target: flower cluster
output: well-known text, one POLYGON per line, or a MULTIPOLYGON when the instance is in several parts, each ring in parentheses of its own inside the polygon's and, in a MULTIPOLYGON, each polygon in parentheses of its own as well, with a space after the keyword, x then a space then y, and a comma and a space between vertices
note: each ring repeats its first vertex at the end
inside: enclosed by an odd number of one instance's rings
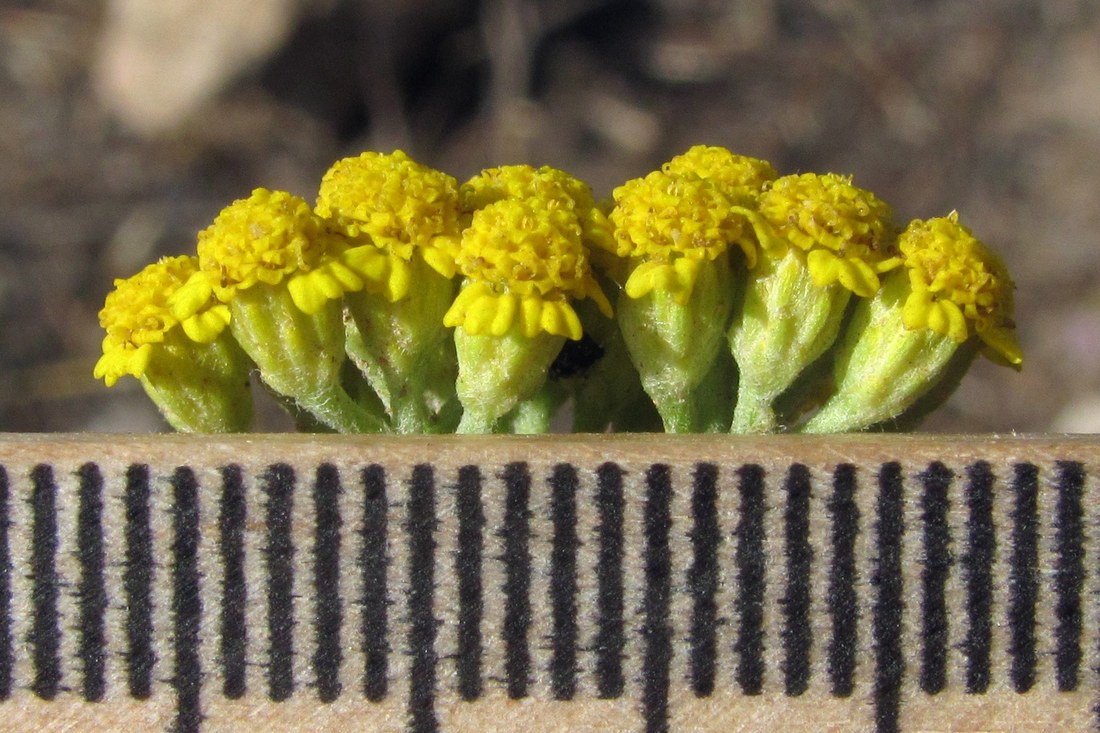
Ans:
POLYGON ((301 430, 344 432, 546 432, 555 416, 572 416, 575 431, 664 430, 671 432, 833 432, 910 426, 947 395, 979 352, 1016 369, 1023 362, 1013 320, 1013 284, 1001 260, 960 223, 957 213, 898 226, 887 204, 843 175, 809 173, 781 176, 769 163, 718 147, 695 146, 647 175, 625 182, 599 203, 586 183, 558 169, 517 165, 487 169, 464 183, 397 152, 371 152, 337 161, 323 177, 314 206, 292 193, 260 189, 226 207, 198 237, 195 255, 166 258, 115 284, 99 316, 106 335, 94 375, 112 386, 121 376, 136 376, 172 426, 183 432, 247 431, 251 421, 253 376, 294 416, 301 430))

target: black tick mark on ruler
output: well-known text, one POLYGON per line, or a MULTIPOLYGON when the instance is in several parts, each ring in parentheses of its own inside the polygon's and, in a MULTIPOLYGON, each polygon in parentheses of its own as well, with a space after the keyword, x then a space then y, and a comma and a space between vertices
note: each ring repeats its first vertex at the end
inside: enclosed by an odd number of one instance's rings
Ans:
POLYGON ((294 689, 293 673, 295 612, 294 605, 294 563, 295 549, 292 538, 293 498, 296 479, 293 467, 287 464, 273 464, 263 474, 263 485, 267 500, 266 509, 267 545, 264 551, 267 577, 268 635, 268 695, 274 701, 288 700, 294 689))
POLYGON ((530 578, 532 561, 529 551, 529 500, 531 481, 528 465, 524 463, 511 463, 506 466, 502 475, 506 490, 503 528, 505 578, 504 582, 505 610, 502 633, 505 646, 505 670, 508 696, 513 699, 527 697, 531 662, 528 635, 531 624, 530 578))
POLYGON ((47 465, 38 465, 31 472, 32 487, 31 502, 33 517, 33 542, 31 562, 33 616, 30 637, 34 670, 34 679, 31 686, 32 692, 43 699, 52 700, 60 690, 61 674, 59 608, 59 580, 56 569, 56 556, 59 543, 56 510, 57 489, 52 468, 47 465))
POLYGON ((343 492, 338 471, 334 465, 326 463, 317 467, 313 493, 314 512, 316 517, 314 541, 314 584, 316 615, 314 626, 315 640, 313 662, 319 699, 326 703, 334 701, 341 694, 340 670, 343 659, 341 637, 343 621, 343 603, 340 588, 340 566, 342 518, 340 511, 340 498, 343 492))
POLYGON ((624 470, 616 464, 609 462, 598 466, 595 499, 599 520, 596 530, 596 539, 598 546, 598 561, 596 566, 597 602, 596 634, 594 639, 597 692, 601 699, 619 698, 624 692, 623 656, 625 644, 624 609, 624 577, 623 573, 624 547, 624 521, 625 501, 623 487, 624 470))
POLYGON ((1081 639, 1082 631, 1082 595, 1085 583, 1084 514, 1082 503, 1085 473, 1082 463, 1061 460, 1057 464, 1057 499, 1054 522, 1055 554, 1054 566, 1055 620, 1055 675, 1059 692, 1075 691, 1078 687, 1080 666, 1082 659, 1081 639))
POLYGON ((921 570, 921 632, 922 646, 919 676, 919 684, 922 691, 929 694, 941 693, 946 684, 946 668, 949 631, 946 587, 953 563, 948 517, 950 507, 949 490, 955 475, 943 463, 935 462, 917 477, 922 487, 920 506, 922 511, 924 564, 921 570))
POLYGON ((782 632, 784 688, 787 695, 799 696, 808 690, 810 679, 810 659, 813 640, 811 618, 811 596, 810 581, 814 553, 809 541, 810 527, 811 473, 806 465, 796 463, 790 466, 785 485, 787 500, 784 519, 784 545, 787 567, 787 585, 785 593, 780 602, 784 620, 782 632))
POLYGON ((858 578, 856 560, 856 544, 860 531, 860 512, 856 502, 857 470, 854 464, 840 464, 834 469, 832 494, 826 504, 831 521, 831 554, 826 595, 826 605, 830 621, 831 633, 826 652, 826 666, 832 694, 839 697, 848 697, 854 692, 854 676, 858 652, 858 629, 860 609, 855 588, 858 578))
POLYGON ((670 466, 663 464, 654 464, 646 472, 646 497, 644 513, 644 533, 645 537, 644 564, 645 583, 642 636, 644 646, 642 668, 643 699, 646 733, 666 733, 669 729, 669 690, 672 653, 672 631, 669 617, 671 598, 672 561, 670 551, 672 481, 670 466))
POLYGON ((577 611, 577 550, 580 540, 577 530, 577 502, 578 478, 576 469, 567 463, 555 466, 549 481, 551 492, 551 519, 553 530, 550 564, 550 592, 552 623, 552 657, 549 670, 552 697, 558 700, 568 700, 574 697, 576 690, 578 634, 577 611))
POLYGON ((698 697, 710 696, 714 690, 717 661, 717 637, 718 619, 716 598, 719 580, 718 554, 721 548, 722 536, 717 509, 717 490, 718 466, 712 463, 698 463, 693 474, 691 507, 692 527, 688 535, 692 545, 693 560, 686 579, 688 592, 692 600, 692 612, 690 634, 690 679, 693 693, 698 697))
POLYGON ((481 487, 482 477, 479 468, 473 464, 459 468, 458 482, 455 488, 458 526, 458 547, 455 554, 455 571, 458 587, 459 614, 457 631, 458 641, 457 660, 458 688, 461 698, 466 701, 476 700, 482 693, 482 640, 481 627, 483 611, 482 560, 483 553, 485 517, 482 507, 481 487))
POLYGON ((409 627, 407 641, 411 656, 409 702, 409 725, 412 733, 433 733, 439 729, 435 712, 436 677, 438 657, 435 648, 437 621, 434 615, 434 602, 435 574, 434 570, 436 515, 435 479, 432 467, 426 463, 414 466, 409 488, 406 530, 408 537, 408 592, 407 596, 409 627))
POLYGON ((7 700, 12 693, 14 657, 12 630, 12 617, 11 554, 9 541, 10 513, 10 485, 6 469, 0 465, 0 701, 7 700))
POLYGON ((965 526, 965 549, 960 559, 965 592, 965 612, 967 627, 961 650, 966 660, 966 692, 972 694, 982 694, 988 690, 991 674, 993 571, 997 546, 993 518, 993 497, 994 477, 990 463, 980 461, 966 467, 967 481, 964 489, 967 515, 965 526))
POLYGON ((200 594, 200 579, 198 565, 198 555, 200 543, 199 488, 193 471, 186 466, 176 470, 171 479, 173 494, 172 517, 173 539, 170 552, 171 558, 174 672, 171 682, 176 691, 177 698, 176 733, 198 733, 203 718, 200 703, 200 695, 203 673, 199 654, 200 630, 203 610, 200 594))
POLYGON ((106 689, 104 662, 106 646, 105 619, 107 600, 103 530, 103 479, 99 468, 92 462, 79 468, 77 550, 81 575, 78 588, 79 608, 79 636, 77 656, 81 661, 83 677, 82 694, 86 701, 102 701, 106 689))
POLYGON ((390 601, 388 593, 387 570, 390 562, 386 548, 388 505, 384 466, 373 464, 363 469, 361 474, 363 509, 363 522, 359 563, 362 585, 360 634, 365 663, 363 682, 363 693, 370 702, 378 702, 385 698, 388 688, 388 610, 390 601))
POLYGON ((1008 584, 1009 598, 1008 619, 1010 630, 1009 652, 1011 657, 1010 678, 1016 693, 1028 692, 1034 684, 1037 655, 1035 635, 1036 611, 1039 587, 1038 551, 1039 547, 1038 486, 1038 468, 1032 464, 1020 463, 1015 465, 1011 490, 1014 500, 1011 516, 1012 522, 1010 562, 1008 584))
POLYGON ((127 469, 124 499, 125 509, 125 568, 123 574, 123 588, 126 606, 127 680, 129 694, 136 699, 147 699, 152 693, 152 673, 156 660, 153 644, 153 602, 152 593, 154 573, 153 542, 150 512, 151 487, 149 465, 134 464, 127 469))
POLYGON ((246 518, 246 500, 242 469, 235 464, 221 468, 222 494, 218 521, 219 531, 219 551, 222 563, 222 603, 220 623, 220 646, 223 675, 223 694, 230 699, 240 699, 246 692, 246 653, 248 642, 248 632, 245 615, 248 587, 245 569, 245 553, 244 534, 246 518))
POLYGON ((737 595, 733 604, 738 617, 737 636, 734 650, 737 657, 735 677, 743 693, 749 695, 761 695, 765 668, 764 655, 765 636, 764 621, 765 571, 767 559, 765 553, 765 524, 766 500, 764 470, 760 465, 747 464, 739 468, 739 520, 734 532, 735 542, 734 559, 736 570, 737 595))
POLYGON ((873 693, 876 729, 877 733, 897 733, 899 729, 900 694, 905 668, 903 650, 901 645, 904 592, 902 577, 902 542, 904 531, 903 509, 904 505, 903 477, 900 464, 893 462, 882 464, 878 478, 878 495, 875 526, 877 556, 872 581, 877 590, 872 611, 872 640, 874 651, 874 674, 873 693))

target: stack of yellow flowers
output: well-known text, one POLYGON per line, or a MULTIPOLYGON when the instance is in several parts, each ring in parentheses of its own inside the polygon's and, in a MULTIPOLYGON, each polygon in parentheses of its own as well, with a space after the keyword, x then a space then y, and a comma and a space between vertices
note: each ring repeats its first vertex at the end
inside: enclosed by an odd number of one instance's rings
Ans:
POLYGON ((574 430, 766 433, 909 428, 950 393, 979 351, 1014 369, 1023 362, 1013 323, 1013 284, 1001 260, 960 223, 956 213, 898 226, 888 205, 843 175, 810 173, 780 176, 769 163, 718 147, 696 146, 645 176, 625 182, 602 204, 584 182, 558 169, 515 165, 485 170, 464 184, 403 154, 370 152, 339 161, 324 175, 315 206, 290 193, 260 189, 230 205, 198 236, 196 255, 163 259, 116 283, 99 317, 106 334, 95 374, 110 386, 123 376, 135 376, 175 430, 225 432, 248 430, 252 415, 251 375, 276 397, 303 430, 343 432, 546 432, 563 405, 571 405, 574 430))

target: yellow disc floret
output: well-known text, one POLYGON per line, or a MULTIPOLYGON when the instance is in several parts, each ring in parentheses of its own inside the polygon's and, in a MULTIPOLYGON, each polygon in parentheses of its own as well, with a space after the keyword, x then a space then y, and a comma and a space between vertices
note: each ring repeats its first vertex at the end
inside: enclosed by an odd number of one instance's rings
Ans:
POLYGON ((471 212, 505 199, 538 199, 548 208, 584 209, 594 207, 594 202, 590 189, 584 182, 564 171, 547 166, 538 168, 528 165, 509 165, 484 170, 461 186, 460 192, 463 208, 471 212))
POLYGON ((658 287, 667 287, 678 302, 685 303, 690 295, 699 266, 726 254, 730 244, 737 244, 743 251, 749 264, 754 264, 756 257, 755 236, 742 206, 728 197, 716 183, 692 173, 672 175, 664 171, 655 171, 642 178, 632 179, 613 191, 615 206, 609 216, 615 228, 616 253, 621 257, 630 257, 638 262, 623 288, 629 297, 638 298, 658 287))
POLYGON ((968 338, 971 327, 987 346, 1009 363, 1017 366, 1022 363, 1022 352, 1016 340, 1013 316, 1013 283, 1002 261, 958 221, 955 212, 946 217, 913 221, 900 236, 898 242, 912 290, 903 307, 903 323, 910 329, 926 328, 961 342, 968 338))
POLYGON ((214 290, 218 298, 224 302, 231 300, 236 291, 249 288, 259 283, 278 284, 289 275, 314 269, 322 263, 327 248, 322 223, 314 214, 305 200, 285 192, 256 189, 248 199, 239 200, 224 209, 210 226, 199 234, 197 248, 201 270, 216 275, 214 290))
POLYGON ((224 303, 231 302, 237 292, 259 285, 285 285, 295 303, 305 313, 315 313, 327 301, 363 287, 370 267, 343 256, 349 251, 343 239, 327 231, 322 220, 314 214, 306 201, 289 193, 259 188, 248 198, 235 201, 218 215, 213 223, 199 234, 197 244, 199 271, 172 297, 170 305, 177 318, 184 319, 196 312, 211 294, 224 303))
POLYGON ((541 207, 552 210, 562 210, 572 212, 581 228, 582 239, 587 247, 611 251, 614 247, 611 236, 611 227, 605 214, 596 205, 590 187, 580 179, 564 171, 549 166, 509 165, 484 170, 461 186, 460 195, 463 210, 470 213, 502 200, 533 200, 541 207))
POLYGON ((453 277, 455 256, 461 229, 457 181, 451 176, 414 161, 401 150, 388 154, 369 152, 337 161, 323 176, 315 212, 355 244, 371 244, 407 262, 418 251, 433 268, 447 277, 453 277))
POLYGON ((107 386, 113 386, 120 377, 126 375, 140 377, 144 374, 155 345, 163 343, 167 333, 178 325, 194 340, 211 341, 229 320, 228 308, 214 301, 208 300, 181 324, 168 307, 169 298, 198 270, 197 258, 182 256, 162 259, 129 278, 114 280, 115 289, 107 296, 103 309, 99 313, 99 322, 106 332, 102 345, 103 354, 94 367, 94 376, 105 380, 107 386))
POLYGON ((674 176, 681 176, 689 173, 710 180, 720 187, 726 195, 734 199, 745 196, 752 197, 759 194, 764 184, 777 178, 778 174, 772 165, 766 161, 733 153, 725 147, 697 145, 666 163, 663 167, 664 172, 674 176))
MULTIPOLYGON (((853 186, 849 176, 808 173, 781 177, 767 186, 759 198, 759 211, 776 236, 770 243, 783 243, 806 253, 807 265, 816 284, 821 288, 837 282, 859 296, 870 297, 881 287, 878 275, 900 265, 893 248, 894 233, 889 206, 870 192, 853 186)), ((772 257, 783 257, 784 251, 768 251, 772 257)))
POLYGON ((527 337, 543 332, 575 339, 581 338, 581 324, 570 303, 574 298, 592 297, 606 315, 611 316, 610 305, 592 276, 579 225, 570 211, 538 205, 537 200, 504 199, 477 209, 464 233, 457 263, 467 282, 445 317, 444 324, 451 327, 460 326, 471 335, 485 334, 502 335, 518 325, 527 337))

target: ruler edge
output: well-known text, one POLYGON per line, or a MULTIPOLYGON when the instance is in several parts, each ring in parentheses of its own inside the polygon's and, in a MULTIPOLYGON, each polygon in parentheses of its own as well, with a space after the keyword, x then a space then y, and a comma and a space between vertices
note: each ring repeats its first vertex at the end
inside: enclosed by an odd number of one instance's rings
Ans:
POLYGON ((700 462, 749 461, 764 465, 796 458, 802 463, 825 466, 839 463, 926 462, 941 460, 962 463, 974 461, 1058 460, 1070 455, 1082 463, 1100 462, 1100 434, 1022 433, 854 433, 823 435, 774 434, 756 435, 633 433, 514 435, 352 435, 285 433, 201 434, 153 433, 0 433, 0 460, 31 466, 49 460, 131 460, 138 456, 146 463, 179 463, 183 461, 265 462, 293 462, 300 459, 352 462, 366 455, 384 455, 387 462, 412 464, 426 462, 436 464, 525 461, 555 463, 567 460, 578 463, 680 461, 700 462))
MULTIPOLYGON (((908 469, 941 459, 953 464, 977 460, 1039 463, 1070 459, 1094 469, 1100 461, 1100 435, 1020 434, 863 434, 823 436, 778 435, 756 436, 635 434, 626 435, 467 436, 349 436, 286 434, 203 435, 74 433, 70 434, 0 434, 0 461, 10 469, 51 462, 59 471, 89 461, 104 465, 138 461, 155 465, 154 470, 191 463, 208 468, 233 462, 254 466, 271 462, 332 461, 346 466, 371 461, 411 467, 417 461, 445 469, 469 462, 500 465, 518 459, 539 466, 565 462, 593 466, 606 460, 627 464, 692 461, 751 462, 765 466, 796 461, 813 467, 852 463, 899 461, 908 469)), ((103 706, 69 699, 65 703, 74 719, 93 720, 102 715, 103 706)), ((47 709, 33 705, 25 709, 29 722, 41 721, 47 709)), ((147 715, 160 705, 145 705, 147 715)), ((241 722, 254 716, 242 713, 241 722)), ((790 700, 791 706, 806 701, 790 700)), ((58 710, 56 701, 48 709, 58 710)))

